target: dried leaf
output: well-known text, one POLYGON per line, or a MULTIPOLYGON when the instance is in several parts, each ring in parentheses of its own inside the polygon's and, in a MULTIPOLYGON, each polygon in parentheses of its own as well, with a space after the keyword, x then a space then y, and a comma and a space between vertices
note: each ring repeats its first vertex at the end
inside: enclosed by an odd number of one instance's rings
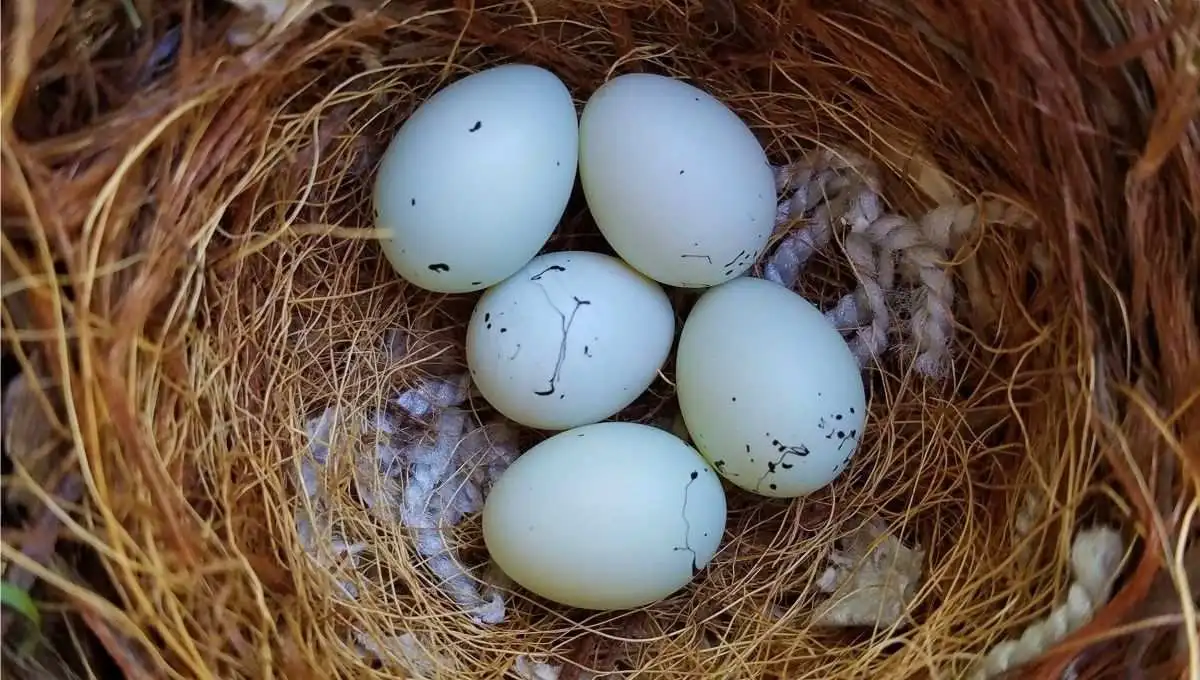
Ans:
MULTIPOLYGON (((59 401, 56 389, 44 378, 33 377, 28 373, 22 373, 13 379, 4 390, 0 416, 0 427, 3 431, 4 447, 13 462, 23 467, 33 480, 43 488, 52 488, 61 474, 68 452, 61 429, 52 410, 58 407, 59 401)), ((15 483, 9 490, 11 503, 23 506, 33 506, 38 504, 37 498, 15 483)))

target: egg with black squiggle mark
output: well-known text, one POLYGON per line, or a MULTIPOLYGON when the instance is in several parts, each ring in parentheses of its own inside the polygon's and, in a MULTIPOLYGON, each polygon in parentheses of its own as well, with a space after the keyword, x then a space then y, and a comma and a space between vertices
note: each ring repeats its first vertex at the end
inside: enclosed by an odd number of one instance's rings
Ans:
POLYGON ((726 496, 718 476, 696 450, 672 434, 651 426, 621 422, 602 422, 561 432, 526 451, 501 475, 487 497, 483 513, 483 535, 492 560, 507 575, 530 592, 564 605, 595 610, 617 610, 639 607, 667 597, 692 581, 717 553, 726 523, 726 496))
POLYGON ((604 420, 628 406, 650 386, 667 358, 674 336, 674 313, 664 289, 616 258, 592 252, 567 251, 539 255, 513 276, 487 291, 477 303, 468 325, 466 353, 472 379, 484 399, 505 416, 521 424, 540 429, 561 430, 604 420))
POLYGON ((580 180, 595 223, 615 252, 637 270, 668 286, 702 288, 722 283, 746 273, 765 249, 773 229, 777 206, 774 175, 762 146, 748 126, 730 108, 709 93, 681 80, 655 74, 633 73, 616 76, 598 89, 587 101, 580 118, 580 180))
POLYGON ((841 335, 815 306, 787 288, 765 279, 743 278, 709 289, 697 302, 684 323, 676 355, 676 380, 682 418, 698 449, 728 481, 747 490, 769 497, 799 497, 826 486, 842 472, 864 436, 866 397, 860 368, 841 335))

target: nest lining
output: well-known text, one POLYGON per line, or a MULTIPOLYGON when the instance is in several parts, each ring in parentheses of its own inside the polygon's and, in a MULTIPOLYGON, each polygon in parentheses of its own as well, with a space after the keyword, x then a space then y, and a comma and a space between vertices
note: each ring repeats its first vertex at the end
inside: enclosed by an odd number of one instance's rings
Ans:
MULTIPOLYGON (((635 670, 684 677, 900 677, 965 672, 973 658, 1049 614, 1069 593, 1069 548, 1077 528, 1101 520, 1149 532, 1150 545, 1183 535, 1162 504, 1188 498, 1178 485, 1184 433, 1158 434, 1129 403, 1187 405, 1180 382, 1196 334, 1177 286, 1189 264, 1156 251, 1152 261, 1173 280, 1129 293, 1132 314, 1161 320, 1162 364, 1130 379, 1119 363, 1128 334, 1103 282, 1141 242, 1113 235, 1099 216, 1109 209, 1163 235, 1184 233, 1185 172, 1197 149, 1194 128, 1175 160, 1156 157, 1162 174, 1119 195, 1122 174, 1104 137, 1078 137, 1082 125, 1127 129, 1138 110, 1118 95, 1087 104, 1097 82, 1057 44, 1014 41, 1048 15, 1034 2, 1019 16, 999 7, 961 16, 915 4, 775 11, 749 2, 730 6, 732 14, 667 3, 646 7, 569 3, 442 9, 405 5, 357 15, 340 7, 306 24, 293 15, 239 53, 227 47, 228 12, 141 6, 144 36, 121 25, 125 5, 98 3, 58 18, 60 31, 23 33, 45 58, 11 66, 52 84, 5 111, 5 266, 5 324, 30 375, 67 398, 42 411, 68 441, 84 499, 67 531, 99 554, 103 572, 81 579, 41 565, 5 539, 4 559, 63 592, 125 672, 223 677, 391 676, 395 657, 366 669, 354 631, 376 641, 399 635, 442 658, 452 677, 496 677, 521 663, 573 673, 635 670), (448 597, 409 539, 363 511, 349 467, 330 470, 330 499, 356 541, 370 544, 372 578, 352 601, 333 596, 335 585, 310 562, 294 525, 295 461, 308 445, 302 423, 332 404, 351 416, 369 418, 387 395, 463 370, 461 336, 470 300, 425 294, 400 284, 369 240, 368 179, 392 128, 447 79, 515 56, 554 68, 581 99, 614 70, 646 69, 690 78, 728 103, 757 129, 776 163, 815 148, 850 149, 881 164, 879 192, 897 215, 926 215, 952 195, 1013 203, 1037 219, 982 225, 936 269, 950 272, 955 287, 946 368, 926 380, 913 352, 870 353, 871 429, 853 467, 830 489, 789 505, 732 495, 727 541, 706 575, 687 591, 642 612, 586 616, 515 597, 504 623, 482 629, 448 597), (831 631, 811 624, 826 555, 857 528, 864 507, 926 554, 926 572, 908 613, 920 625, 875 631, 831 631), (1157 469, 1150 502, 1131 493, 1130 470, 1157 469), (1124 463, 1109 454, 1115 442, 1141 442, 1153 457, 1124 463), (1032 68, 1063 87, 1028 92, 1017 76, 1032 68), (78 35, 101 36, 86 55, 65 48, 78 35), (131 77, 116 78, 102 57, 114 50, 131 77), (939 171, 912 169, 913 149, 939 171), (402 359, 393 350, 396 328, 406 332, 402 359)), ((829 310, 864 281, 865 251, 891 248, 885 236, 858 246, 845 234, 809 255, 799 289, 829 310)), ((551 247, 603 249, 583 210, 574 206, 551 247)), ((669 412, 671 383, 665 379, 623 417, 644 421, 669 412)), ((468 517, 449 538, 467 559, 479 559, 479 524, 468 517)), ((36 465, 16 473, 19 488, 54 487, 36 465)), ((1142 659, 1164 659, 1159 637, 1133 639, 1142 659)), ((1162 561, 1142 557, 1127 579, 1140 584, 1162 561)), ((30 2, 17 3, 18 28, 35 26, 30 2)), ((853 304, 880 311, 866 285, 853 304)), ((1052 673, 1077 655, 1068 651, 1047 659, 1052 673)), ((1174 638, 1195 651, 1194 629, 1174 638)), ((921 300, 898 306, 914 319, 921 300)), ((1094 651, 1083 662, 1113 663, 1094 651)))

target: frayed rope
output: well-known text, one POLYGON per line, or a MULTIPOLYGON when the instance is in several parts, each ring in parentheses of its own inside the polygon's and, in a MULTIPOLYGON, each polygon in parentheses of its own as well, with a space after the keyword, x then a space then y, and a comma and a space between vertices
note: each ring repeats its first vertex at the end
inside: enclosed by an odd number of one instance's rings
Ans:
MULTIPOLYGON (((444 591, 479 623, 500 623, 504 618, 504 601, 499 591, 481 592, 476 581, 461 564, 446 540, 445 531, 460 522, 466 514, 482 510, 484 491, 516 456, 516 436, 512 428, 501 422, 467 432, 469 413, 457 408, 467 397, 467 380, 464 376, 451 380, 426 380, 415 388, 399 393, 392 402, 396 409, 385 407, 362 423, 363 433, 376 444, 353 461, 356 487, 364 504, 377 518, 394 521, 411 530, 416 548, 444 591), (413 418, 434 424, 432 437, 407 435, 404 424, 413 418)), ((330 457, 330 435, 338 420, 337 409, 331 406, 305 426, 309 437, 309 455, 299 462, 299 481, 309 503, 297 517, 297 527, 307 552, 314 555, 332 551, 332 556, 315 558, 321 566, 361 553, 366 546, 347 546, 332 532, 319 482, 319 473, 330 457), (314 534, 328 533, 324 551, 316 551, 314 534)), ((352 583, 338 582, 349 597, 357 596, 352 583)))
POLYGON ((1074 538, 1070 555, 1071 568, 1074 579, 1067 592, 1066 599, 1046 617, 1029 625, 1018 638, 1006 640, 993 647, 971 673, 972 680, 986 680, 1029 662, 1053 647, 1073 632, 1090 622, 1095 613, 1108 602, 1125 553, 1124 541, 1119 533, 1110 527, 1099 526, 1079 531, 1074 538))
POLYGON ((877 165, 853 153, 817 149, 794 164, 776 167, 776 185, 780 198, 776 218, 776 229, 789 229, 796 220, 804 220, 805 226, 782 239, 763 267, 763 277, 793 288, 812 254, 825 249, 837 234, 858 279, 858 287, 825 312, 828 320, 845 333, 852 333, 847 343, 862 367, 894 347, 913 353, 915 370, 926 376, 939 379, 949 373, 954 322, 953 309, 955 290, 945 265, 950 252, 984 224, 1017 224, 1025 215, 1013 205, 995 201, 973 204, 950 204, 938 206, 917 220, 884 211, 877 165), (912 290, 907 333, 898 333, 894 343, 890 338, 895 310, 901 297, 896 291, 898 274, 912 290))

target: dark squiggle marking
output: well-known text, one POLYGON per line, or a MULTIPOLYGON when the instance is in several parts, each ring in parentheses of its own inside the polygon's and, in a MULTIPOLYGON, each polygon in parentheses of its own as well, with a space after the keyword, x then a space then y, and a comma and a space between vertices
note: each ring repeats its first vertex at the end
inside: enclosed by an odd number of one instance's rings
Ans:
MULTIPOLYGON (((780 454, 776 460, 767 462, 767 471, 762 474, 756 483, 755 490, 757 491, 766 479, 768 475, 776 473, 778 468, 791 469, 794 465, 786 462, 786 457, 791 456, 804 457, 809 455, 810 451, 806 446, 802 444, 798 446, 789 446, 782 443, 777 439, 773 439, 772 444, 780 454)), ((777 488, 775 484, 771 483, 768 487, 773 490, 777 488)))
POLYGON ((517 343, 515 352, 507 359, 510 361, 514 361, 521 351, 522 345, 519 343, 517 343))
POLYGON ((721 266, 725 268, 729 268, 733 266, 738 260, 747 254, 745 250, 741 250, 739 253, 728 262, 721 266))
POLYGON ((672 548, 675 551, 686 551, 690 553, 692 557, 692 575, 694 576, 699 573, 698 558, 696 551, 690 545, 690 533, 691 529, 690 522, 686 514, 688 505, 690 488, 697 479, 699 474, 698 471, 693 470, 689 476, 689 480, 684 489, 684 500, 681 515, 685 526, 684 539, 684 546, 672 548))
POLYGON ((436 263, 428 265, 428 269, 435 272, 446 272, 450 271, 450 266, 444 263, 436 263))
POLYGON ((856 429, 851 429, 847 436, 843 437, 840 442, 838 448, 839 452, 845 444, 850 441, 856 441, 858 433, 856 429))
POLYGON ((709 264, 712 264, 712 260, 710 256, 706 255, 694 254, 683 254, 679 257, 684 258, 690 258, 703 259, 707 260, 709 264))
POLYGON ((540 281, 545 274, 552 271, 562 272, 566 271, 564 267, 557 265, 551 265, 532 277, 530 277, 530 281, 540 281))
MULTIPOLYGON (((560 376, 562 367, 566 357, 566 350, 570 329, 580 308, 586 305, 592 305, 591 301, 572 296, 575 305, 569 315, 565 313, 554 304, 544 286, 538 283, 547 301, 560 317, 562 337, 554 371, 548 381, 550 387, 546 390, 535 390, 534 394, 540 396, 548 396, 554 394, 556 389, 556 383, 560 376)), ((565 271, 562 267, 552 266, 541 273, 552 270, 565 271)), ((538 274, 530 280, 539 280, 542 274, 538 274)))
MULTIPOLYGON (((825 440, 832 440, 836 438, 839 442, 838 449, 840 452, 848 441, 856 441, 858 434, 857 429, 850 430, 848 434, 845 430, 835 430, 831 428, 825 436, 825 440)), ((843 420, 843 414, 833 414, 834 420, 843 420)), ((855 411, 854 407, 850 407, 849 411, 852 415, 855 411)))
POLYGON ((468 131, 473 133, 481 129, 482 123, 482 122, 477 120, 473 126, 468 131))
POLYGON ((590 358, 593 356, 590 352, 590 348, 587 344, 584 347, 584 355, 590 358))
POLYGON ((729 477, 737 477, 740 476, 736 473, 729 472, 725 468, 726 464, 726 460, 718 460, 713 463, 715 468, 722 474, 729 477))

